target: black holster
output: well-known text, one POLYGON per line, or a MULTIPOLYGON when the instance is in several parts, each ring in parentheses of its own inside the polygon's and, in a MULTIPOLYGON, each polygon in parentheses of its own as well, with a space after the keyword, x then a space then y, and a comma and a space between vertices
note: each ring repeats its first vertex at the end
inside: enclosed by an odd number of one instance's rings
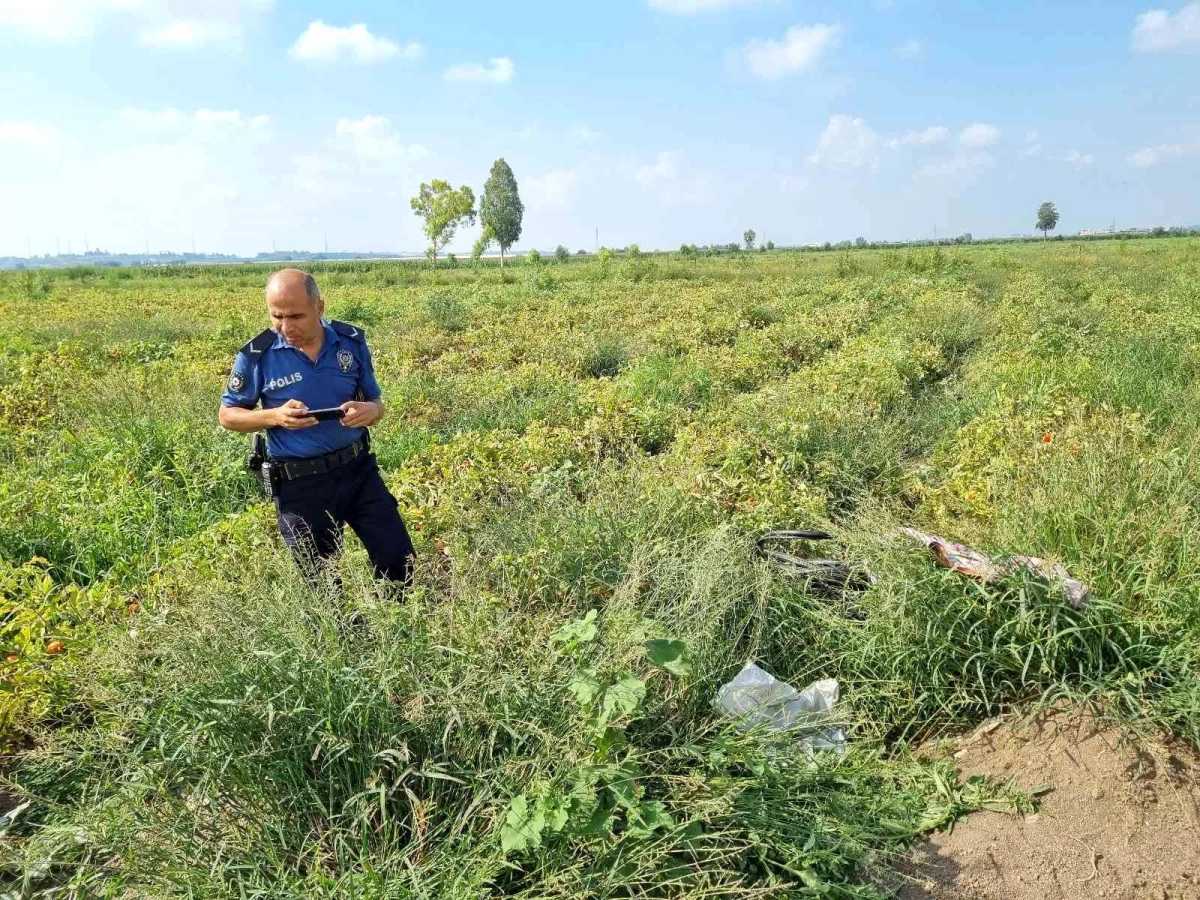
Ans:
POLYGON ((251 452, 247 460, 247 469, 257 477, 261 477, 262 468, 267 456, 265 436, 260 432, 256 432, 253 437, 251 452))
POLYGON ((277 465, 273 465, 268 456, 266 439, 262 431, 254 434, 251 452, 247 460, 247 468, 261 483, 265 496, 270 499, 277 496, 281 475, 281 471, 277 465))

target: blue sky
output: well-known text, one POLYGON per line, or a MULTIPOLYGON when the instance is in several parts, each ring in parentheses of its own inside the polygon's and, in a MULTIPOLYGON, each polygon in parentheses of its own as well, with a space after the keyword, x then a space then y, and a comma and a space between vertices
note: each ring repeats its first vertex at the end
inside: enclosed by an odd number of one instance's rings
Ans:
MULTIPOLYGON (((114 250, 196 249, 245 253, 271 248, 420 250, 426 244, 407 202, 421 182, 438 176, 480 190, 493 159, 502 155, 513 166, 527 207, 521 246, 588 248, 636 242, 645 248, 737 240, 747 227, 778 243, 907 238, 971 232, 977 236, 1030 232, 1041 200, 1056 201, 1063 233, 1107 225, 1191 225, 1200 216, 1200 3, 1025 3, 948 5, 914 0, 623 0, 606 4, 405 4, 360 0, 0 0, 0 255, 98 247, 114 250)), ((478 233, 465 228, 450 248, 466 251, 478 233)))

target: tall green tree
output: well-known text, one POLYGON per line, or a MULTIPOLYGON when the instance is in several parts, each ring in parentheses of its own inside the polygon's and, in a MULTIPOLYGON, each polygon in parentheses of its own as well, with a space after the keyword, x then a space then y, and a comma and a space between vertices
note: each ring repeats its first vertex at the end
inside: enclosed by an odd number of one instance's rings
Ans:
POLYGON ((1059 219, 1059 214, 1053 202, 1044 202, 1039 206, 1037 214, 1037 229, 1043 231, 1044 237, 1048 237, 1048 230, 1054 230, 1059 219))
POLYGON ((421 183, 418 195, 411 200, 411 206, 416 215, 424 219, 424 232, 431 242, 429 250, 435 265, 438 251, 451 241, 460 223, 474 224, 475 219, 475 196, 470 187, 464 185, 455 191, 447 181, 434 179, 431 184, 421 183))
POLYGON ((500 158, 495 161, 485 184, 480 203, 480 217, 485 229, 490 228, 501 254, 501 267, 504 267, 504 252, 520 238, 524 208, 520 199, 516 180, 511 168, 504 159, 500 158))
POLYGON ((749 229, 744 232, 743 239, 747 250, 751 251, 753 250, 756 238, 756 234, 753 229, 749 229))

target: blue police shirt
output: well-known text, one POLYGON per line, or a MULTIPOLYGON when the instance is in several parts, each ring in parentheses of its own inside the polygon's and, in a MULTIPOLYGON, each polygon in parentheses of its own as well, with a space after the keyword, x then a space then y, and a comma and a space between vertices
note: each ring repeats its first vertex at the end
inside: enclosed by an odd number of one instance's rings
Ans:
MULTIPOLYGON (((374 374, 370 353, 361 330, 350 326, 350 334, 339 334, 327 321, 322 320, 325 339, 315 363, 300 349, 292 346, 274 329, 275 339, 259 356, 255 364, 245 348, 237 354, 222 400, 222 405, 253 409, 261 401, 264 409, 277 408, 292 399, 298 399, 311 409, 335 407, 353 399, 360 387, 365 400, 378 400, 382 394, 374 374)), ((366 429, 344 427, 339 420, 327 420, 305 429, 289 430, 279 427, 267 428, 268 454, 273 457, 289 459, 319 456, 340 450, 364 435, 366 429)))

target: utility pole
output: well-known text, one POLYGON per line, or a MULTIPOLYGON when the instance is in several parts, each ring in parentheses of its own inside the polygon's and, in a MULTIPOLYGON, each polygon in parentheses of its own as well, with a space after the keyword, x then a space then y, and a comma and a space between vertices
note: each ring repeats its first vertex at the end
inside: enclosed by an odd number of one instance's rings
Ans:
POLYGON ((598 253, 599 247, 598 230, 598 226, 595 230, 595 252, 598 253))
POLYGON ((85 255, 90 251, 90 247, 86 233, 84 237, 85 247, 85 255))
POLYGON ((324 237, 324 252, 326 256, 329 254, 328 248, 328 244, 327 233, 324 237))

